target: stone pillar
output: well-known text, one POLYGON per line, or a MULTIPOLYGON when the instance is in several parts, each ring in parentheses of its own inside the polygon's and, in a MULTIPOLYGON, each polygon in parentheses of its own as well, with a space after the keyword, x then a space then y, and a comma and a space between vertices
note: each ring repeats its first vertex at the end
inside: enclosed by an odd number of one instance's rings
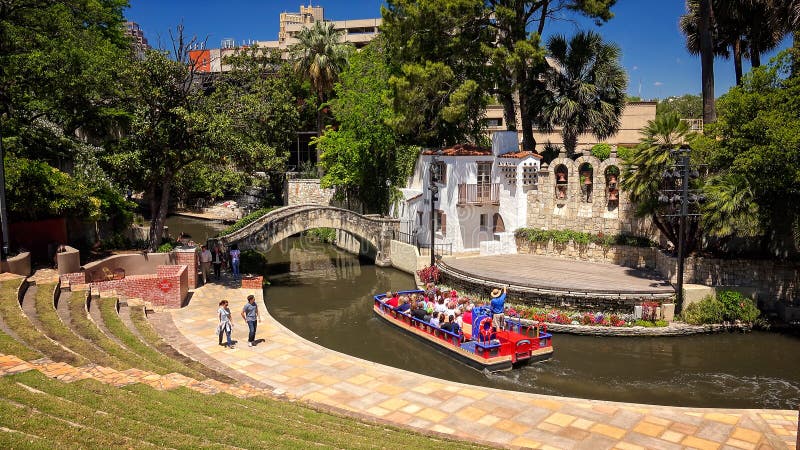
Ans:
POLYGON ((198 267, 199 269, 197 253, 198 248, 194 246, 181 246, 174 249, 175 260, 177 265, 187 265, 188 283, 189 289, 195 289, 198 284, 198 267))

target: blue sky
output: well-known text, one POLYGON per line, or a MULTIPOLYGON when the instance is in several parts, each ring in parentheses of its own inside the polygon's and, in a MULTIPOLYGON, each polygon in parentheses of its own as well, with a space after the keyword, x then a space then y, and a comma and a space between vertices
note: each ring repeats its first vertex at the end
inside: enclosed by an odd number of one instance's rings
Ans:
MULTIPOLYGON (((687 53, 677 22, 685 7, 683 0, 619 0, 613 10, 615 18, 598 28, 591 20, 575 19, 574 15, 565 16, 568 20, 548 23, 545 32, 545 40, 549 34, 560 33, 570 35, 579 29, 594 29, 603 35, 606 40, 617 43, 622 48, 622 62, 629 75, 629 93, 646 99, 701 92, 699 57, 687 53)), ((222 38, 234 38, 238 42, 246 40, 276 40, 278 32, 278 15, 284 11, 298 11, 302 1, 280 0, 167 0, 131 0, 131 6, 126 15, 128 19, 138 22, 152 45, 169 43, 168 30, 183 20, 187 32, 203 39, 208 37, 208 47, 218 47, 222 38)), ((325 7, 325 17, 332 20, 354 19, 379 17, 382 0, 321 0, 313 4, 325 7)), ((732 60, 718 59, 715 64, 716 94, 721 95, 735 83, 732 60)), ((780 45, 781 50, 791 45, 788 38, 780 45)), ((775 55, 776 51, 762 57, 764 63, 775 55)), ((745 61, 745 71, 749 70, 749 64, 745 61)))

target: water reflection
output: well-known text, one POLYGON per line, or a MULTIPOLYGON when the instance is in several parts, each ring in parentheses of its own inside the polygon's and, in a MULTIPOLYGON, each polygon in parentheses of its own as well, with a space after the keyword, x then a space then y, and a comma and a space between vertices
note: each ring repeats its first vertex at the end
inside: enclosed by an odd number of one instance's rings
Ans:
POLYGON ((771 333, 701 335, 688 338, 604 338, 558 335, 554 338, 555 354, 551 360, 514 371, 495 374, 482 373, 464 366, 422 342, 413 339, 373 316, 370 296, 378 292, 407 289, 413 286, 413 277, 395 270, 380 268, 328 246, 292 238, 273 248, 268 255, 271 286, 265 292, 267 307, 276 319, 303 337, 335 350, 380 363, 454 381, 529 392, 619 401, 688 406, 771 408, 796 408, 800 403, 800 358, 796 357, 800 339, 771 333))

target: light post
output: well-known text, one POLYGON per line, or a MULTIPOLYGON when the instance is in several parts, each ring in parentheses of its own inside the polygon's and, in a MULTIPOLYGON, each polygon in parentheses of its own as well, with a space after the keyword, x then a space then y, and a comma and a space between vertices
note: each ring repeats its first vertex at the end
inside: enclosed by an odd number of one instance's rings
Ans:
POLYGON ((662 216, 678 219, 677 268, 676 306, 675 313, 681 313, 684 297, 683 292, 686 231, 687 218, 698 218, 701 214, 688 212, 690 204, 698 205, 706 200, 699 189, 689 189, 690 180, 700 177, 697 169, 691 167, 690 160, 691 147, 685 145, 670 151, 671 155, 676 158, 676 163, 663 172, 664 189, 662 189, 658 199, 662 205, 666 205, 667 213, 662 216))
POLYGON ((430 226, 430 265, 432 268, 435 264, 435 203, 438 199, 438 187, 436 186, 437 172, 436 174, 438 160, 433 155, 429 169, 429 179, 430 201, 430 218, 429 222, 430 226))

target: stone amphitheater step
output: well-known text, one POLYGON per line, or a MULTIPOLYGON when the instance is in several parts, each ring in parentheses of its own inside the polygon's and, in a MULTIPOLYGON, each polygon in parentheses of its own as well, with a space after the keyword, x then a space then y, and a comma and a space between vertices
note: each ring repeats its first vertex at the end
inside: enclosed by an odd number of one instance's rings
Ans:
POLYGON ((180 362, 190 368, 197 371, 207 377, 231 384, 235 383, 238 381, 211 368, 183 353, 161 337, 148 321, 143 304, 133 300, 129 300, 127 306, 121 307, 119 313, 125 324, 131 329, 136 331, 143 341, 160 352, 180 362))
POLYGON ((94 296, 90 296, 87 301, 87 307, 90 318, 105 335, 123 347, 126 346, 119 338, 109 331, 103 320, 99 306, 99 298, 94 296))
POLYGON ((9 279, 2 281, 2 287, 3 297, 0 303, 0 320, 19 342, 53 359, 78 364, 84 364, 88 362, 81 356, 45 335, 37 325, 38 321, 35 315, 35 298, 36 290, 25 291, 23 295, 23 303, 28 311, 33 310, 32 314, 29 316, 18 301, 17 290, 27 287, 24 278, 19 277, 14 279, 9 279))
POLYGON ((182 353, 210 368, 222 374, 238 381, 242 383, 246 383, 266 389, 274 389, 270 385, 250 377, 225 365, 215 358, 212 357, 198 347, 177 330, 169 313, 148 313, 147 317, 154 328, 162 338, 168 342, 182 353))

